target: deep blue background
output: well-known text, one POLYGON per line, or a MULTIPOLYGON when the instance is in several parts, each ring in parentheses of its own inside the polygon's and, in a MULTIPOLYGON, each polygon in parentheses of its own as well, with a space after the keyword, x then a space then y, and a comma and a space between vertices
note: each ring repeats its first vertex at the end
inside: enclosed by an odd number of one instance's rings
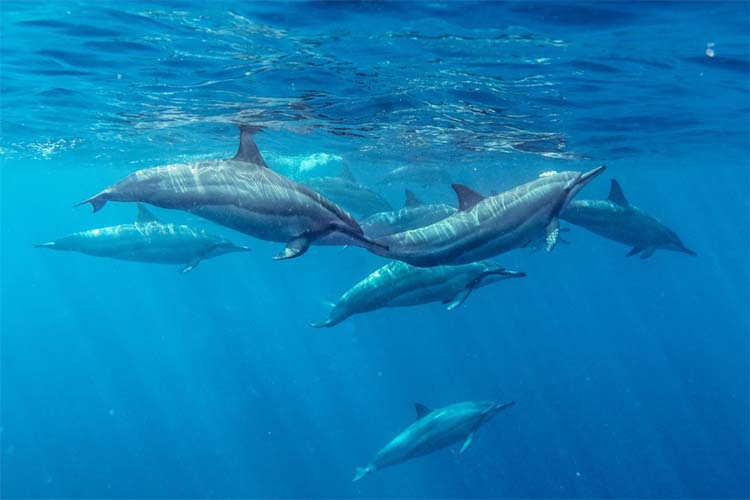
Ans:
MULTIPOLYGON (((705 4, 319 4, 61 3, 50 5, 3 2, 2 10, 2 320, 1 496, 10 497, 748 497, 748 487, 748 146, 748 4, 705 4), (379 184, 382 174, 405 163, 437 166, 483 192, 506 189, 551 169, 587 169, 605 161, 610 169, 580 196, 605 197, 610 177, 619 179, 630 201, 666 221, 699 256, 660 252, 647 261, 623 258, 628 248, 574 228, 551 254, 514 251, 496 260, 529 276, 483 289, 452 313, 439 304, 360 315, 331 330, 313 330, 306 325, 327 315, 327 303, 385 261, 356 248, 314 248, 300 260, 271 262, 281 246, 226 232, 255 251, 206 261, 193 271, 34 250, 31 245, 72 231, 131 221, 135 206, 110 204, 97 215, 70 206, 138 168, 194 159, 228 157, 236 147, 236 121, 266 124, 257 141, 272 167, 297 177, 334 172, 343 163, 398 205, 404 186, 379 184), (365 465, 378 449, 414 419, 412 401, 437 406, 470 399, 516 400, 518 404, 483 428, 466 454, 451 449, 351 482, 355 465, 365 465), (715 42, 713 59, 703 52, 715 42)), ((453 202, 448 186, 411 186, 425 199, 453 202)), ((183 213, 154 210, 163 220, 201 222, 183 213)))

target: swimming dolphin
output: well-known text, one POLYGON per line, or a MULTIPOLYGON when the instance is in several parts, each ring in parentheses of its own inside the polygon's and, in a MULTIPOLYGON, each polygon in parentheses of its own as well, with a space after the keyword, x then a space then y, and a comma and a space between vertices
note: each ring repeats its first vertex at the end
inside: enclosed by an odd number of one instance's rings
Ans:
POLYGON ((609 239, 631 246, 633 248, 625 255, 632 256, 640 253, 642 260, 650 257, 656 249, 672 250, 696 256, 695 252, 687 248, 676 234, 662 223, 639 208, 629 204, 618 182, 613 178, 608 199, 604 200, 583 200, 571 202, 561 215, 561 219, 580 226, 594 233, 609 239))
POLYGON ((399 464, 411 459, 434 452, 458 442, 464 441, 460 453, 464 452, 471 443, 477 430, 499 412, 513 406, 515 402, 497 404, 491 401, 479 401, 457 403, 438 409, 433 410, 415 402, 417 420, 381 449, 367 467, 357 467, 353 481, 357 481, 369 474, 387 467, 399 464))
POLYGON ((603 165, 587 172, 551 172, 543 174, 537 179, 497 195, 485 197, 460 184, 452 184, 458 196, 459 207, 456 213, 431 225, 387 236, 376 240, 390 250, 372 249, 374 253, 422 267, 462 264, 486 259, 514 249, 526 246, 543 239, 549 252, 557 243, 560 231, 558 216, 575 195, 589 182, 607 168, 603 165))
POLYGON ((182 272, 187 272, 195 268, 202 260, 233 252, 251 251, 249 247, 236 245, 225 238, 183 225, 159 222, 143 205, 138 204, 138 217, 134 223, 89 230, 75 233, 50 242, 34 245, 38 248, 46 248, 54 250, 75 251, 90 255, 133 261, 183 265, 182 272))
POLYGON ((346 209, 361 216, 367 216, 379 212, 392 210, 390 203, 377 193, 357 182, 350 170, 345 165, 340 176, 333 176, 315 177, 302 182, 304 184, 325 196, 346 209))
POLYGON ((242 125, 240 146, 233 159, 205 161, 187 164, 176 164, 140 170, 77 205, 90 203, 96 213, 109 201, 141 201, 164 208, 185 210, 220 224, 261 239, 288 243, 285 250, 273 258, 282 259, 296 257, 306 252, 312 243, 351 245, 366 247, 379 246, 365 237, 358 223, 345 211, 319 194, 271 170, 262 157, 252 137, 257 128, 242 125))
POLYGON ((478 262, 455 266, 441 266, 426 268, 414 267, 399 261, 392 261, 372 273, 343 294, 332 310, 328 319, 310 325, 316 327, 332 327, 352 315, 371 311, 385 307, 403 307, 440 301, 448 305, 448 311, 461 305, 475 289, 506 279, 524 277, 525 273, 507 270, 489 261, 478 262))
POLYGON ((361 226, 365 234, 370 238, 377 238, 429 225, 439 221, 455 213, 456 208, 443 204, 425 204, 416 197, 413 192, 406 190, 406 203, 400 210, 377 213, 372 215, 361 221, 361 226))
POLYGON ((421 165, 409 165, 398 167, 390 171, 382 178, 380 182, 385 184, 404 183, 411 183, 424 186, 439 185, 447 185, 452 182, 449 175, 440 168, 436 167, 421 165))

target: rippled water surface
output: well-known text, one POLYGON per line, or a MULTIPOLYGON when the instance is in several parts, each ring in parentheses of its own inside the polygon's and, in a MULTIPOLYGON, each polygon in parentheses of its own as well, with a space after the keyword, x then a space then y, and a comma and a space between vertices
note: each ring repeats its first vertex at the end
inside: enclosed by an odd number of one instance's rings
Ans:
POLYGON ((747 2, 536 3, 524 2, 28 2, 0 2, 0 159, 2 163, 2 412, 0 447, 3 497, 67 498, 82 497, 600 497, 748 497, 748 179, 750 64, 747 2), (135 207, 114 203, 98 214, 69 207, 141 167, 232 156, 237 147, 239 123, 263 126, 257 144, 273 169, 300 180, 337 175, 345 166, 359 182, 400 208, 407 187, 429 202, 457 204, 449 184, 460 181, 486 194, 502 191, 550 170, 584 170, 607 163, 608 171, 583 191, 580 197, 605 198, 611 178, 619 179, 630 202, 648 210, 680 234, 699 257, 662 252, 647 260, 624 258, 627 248, 574 227, 553 253, 517 251, 497 257, 504 266, 528 272, 527 278, 484 288, 453 312, 438 304, 364 314, 322 333, 307 324, 326 316, 329 302, 386 261, 357 248, 315 248, 296 261, 273 262, 281 245, 230 232, 182 212, 154 209, 159 218, 211 228, 254 250, 209 261, 183 277, 173 268, 35 250, 31 245, 80 230, 133 221, 135 207), (516 400, 517 405, 481 430, 467 452, 445 451, 351 482, 352 473, 413 419, 413 400, 433 406, 474 399, 516 400))

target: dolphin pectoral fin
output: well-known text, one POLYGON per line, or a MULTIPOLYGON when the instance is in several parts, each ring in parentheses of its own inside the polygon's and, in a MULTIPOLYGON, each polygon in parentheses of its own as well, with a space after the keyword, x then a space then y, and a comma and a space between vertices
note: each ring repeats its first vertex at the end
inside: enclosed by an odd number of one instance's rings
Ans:
POLYGON ((442 303, 447 303, 447 310, 451 311, 452 310, 460 306, 464 303, 471 293, 472 289, 471 287, 467 287, 460 291, 452 300, 445 301, 442 303))
POLYGON ((354 482, 358 481, 364 477, 365 476, 372 472, 372 470, 373 470, 371 466, 366 466, 368 467, 356 467, 355 477, 351 480, 354 482))
POLYGON ((560 231, 559 223, 559 219, 555 216, 549 223, 546 230, 547 232, 545 248, 547 252, 550 252, 556 245, 559 239, 560 231))
POLYGON ((194 269, 201 261, 201 257, 198 257, 181 269, 180 273, 187 273, 194 269))
POLYGON ((644 249, 640 256, 641 259, 646 259, 650 257, 655 253, 656 247, 651 246, 653 247, 648 247, 644 249))
POLYGON ((459 450, 459 454, 462 454, 468 447, 472 442, 474 437, 474 432, 471 432, 467 437, 460 451, 459 450))
POLYGON ((311 238, 305 234, 290 241, 282 252, 273 257, 274 260, 283 260, 298 257, 304 254, 309 249, 311 242, 311 238))
POLYGON ((633 247, 626 255, 626 257, 631 257, 636 255, 642 251, 643 251, 643 247, 633 247))

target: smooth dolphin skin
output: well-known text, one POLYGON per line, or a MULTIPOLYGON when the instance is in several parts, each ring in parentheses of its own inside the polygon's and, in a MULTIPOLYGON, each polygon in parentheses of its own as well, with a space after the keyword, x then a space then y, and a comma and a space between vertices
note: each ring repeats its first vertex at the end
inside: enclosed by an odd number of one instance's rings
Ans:
POLYGON ((579 200, 571 202, 561 215, 561 219, 580 226, 600 236, 631 246, 633 248, 625 255, 630 256, 640 254, 641 259, 647 259, 658 249, 677 251, 693 256, 698 255, 685 246, 679 237, 662 223, 639 208, 629 204, 618 182, 613 178, 609 195, 607 200, 579 200))
POLYGON ((224 238, 186 225, 159 222, 144 206, 139 204, 137 220, 131 223, 79 232, 34 247, 54 250, 75 251, 90 255, 132 261, 183 265, 182 272, 187 272, 195 268, 202 260, 233 252, 243 252, 250 251, 249 247, 236 245, 224 238))
POLYGON ((315 177, 303 182, 307 186, 316 191, 348 210, 363 217, 379 212, 392 210, 393 208, 390 203, 377 193, 356 181, 350 170, 344 166, 341 176, 336 177, 332 176, 315 177))
POLYGON ((440 301, 448 305, 448 311, 458 307, 466 300, 473 290, 505 279, 525 277, 525 273, 505 269, 491 262, 486 261, 454 266, 441 266, 426 268, 414 267, 399 261, 392 261, 372 273, 343 294, 332 310, 327 320, 310 325, 316 327, 332 327, 353 315, 367 312, 386 307, 404 307, 440 301))
POLYGON ((140 170, 77 205, 90 203, 96 213, 108 201, 143 202, 164 208, 185 210, 225 226, 261 239, 288 243, 286 247, 275 259, 284 259, 299 256, 306 252, 311 244, 355 245, 367 248, 378 247, 382 251, 383 247, 368 240, 356 220, 345 211, 319 194, 271 170, 262 157, 252 137, 257 128, 242 126, 239 150, 232 159, 168 165, 140 170))
POLYGON ((442 220, 456 212, 456 208, 441 204, 426 204, 421 201, 410 191, 406 189, 406 203, 400 210, 377 213, 372 215, 361 221, 361 226, 365 234, 370 238, 378 238, 426 226, 442 220))
POLYGON ((458 403, 434 410, 415 402, 417 420, 381 449, 367 467, 357 467, 353 481, 357 481, 369 474, 387 467, 399 464, 411 459, 431 453, 456 443, 464 441, 460 453, 464 452, 471 443, 477 430, 500 412, 514 405, 515 402, 497 404, 491 401, 475 401, 458 403))
POLYGON ((485 197, 462 185, 453 184, 459 200, 459 209, 455 214, 431 225, 387 236, 376 240, 390 250, 374 249, 375 253, 421 267, 462 264, 486 259, 517 248, 521 248, 540 240, 545 240, 548 252, 554 247, 559 237, 559 214, 578 192, 607 168, 603 165, 584 173, 571 171, 558 173, 552 172, 543 174, 535 180, 494 196, 485 197))

